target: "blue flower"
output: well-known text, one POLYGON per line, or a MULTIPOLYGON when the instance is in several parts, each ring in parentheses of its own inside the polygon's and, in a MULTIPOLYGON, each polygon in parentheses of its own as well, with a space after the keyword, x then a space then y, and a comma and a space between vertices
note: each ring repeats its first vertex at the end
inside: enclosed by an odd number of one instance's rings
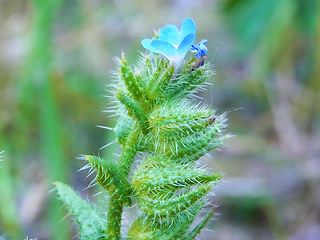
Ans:
POLYGON ((191 51, 196 52, 196 56, 199 60, 202 57, 207 55, 207 51, 208 51, 207 47, 205 45, 207 42, 206 38, 199 42, 201 43, 195 44, 197 45, 192 44, 191 47, 191 51))
POLYGON ((191 18, 187 18, 182 22, 180 30, 174 25, 168 25, 162 28, 158 34, 158 38, 154 39, 143 39, 141 42, 142 46, 151 52, 160 53, 169 59, 170 63, 177 67, 181 64, 186 54, 190 49, 191 45, 195 42, 195 37, 196 27, 194 22, 191 18))

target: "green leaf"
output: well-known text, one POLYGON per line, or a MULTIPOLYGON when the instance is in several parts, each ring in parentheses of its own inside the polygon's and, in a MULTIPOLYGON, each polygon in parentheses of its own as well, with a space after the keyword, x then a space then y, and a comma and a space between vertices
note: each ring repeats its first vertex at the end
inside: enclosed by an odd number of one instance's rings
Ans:
POLYGON ((132 192, 131 188, 119 166, 111 162, 104 161, 98 157, 94 156, 90 156, 86 155, 85 158, 97 171, 97 181, 102 187, 108 191, 110 195, 129 206, 131 205, 131 196, 130 198, 132 192))
POLYGON ((79 226, 79 237, 83 240, 104 239, 105 233, 105 224, 104 220, 103 220, 105 216, 95 209, 93 205, 84 200, 72 189, 67 185, 60 182, 55 182, 55 188, 57 191, 60 198, 64 203, 69 211, 74 217, 79 226))

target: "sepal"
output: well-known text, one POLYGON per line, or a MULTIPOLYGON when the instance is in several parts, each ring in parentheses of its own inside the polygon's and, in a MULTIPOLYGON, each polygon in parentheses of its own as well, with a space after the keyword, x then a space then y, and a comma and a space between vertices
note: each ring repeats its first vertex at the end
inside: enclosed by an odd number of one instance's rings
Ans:
POLYGON ((180 195, 176 196, 174 195, 169 198, 164 200, 160 199, 154 199, 147 196, 143 196, 139 197, 138 205, 140 206, 141 210, 156 219, 160 220, 168 221, 172 221, 176 216, 181 214, 186 211, 194 204, 201 200, 208 192, 213 186, 209 183, 199 186, 193 190, 186 189, 186 192, 180 195))
POLYGON ((172 83, 168 86, 168 90, 166 93, 165 97, 168 99, 174 100, 178 100, 183 98, 189 94, 195 89, 205 82, 207 78, 211 76, 212 74, 208 65, 204 63, 204 65, 194 70, 194 71, 190 70, 188 71, 186 70, 180 73, 179 77, 177 77, 175 81, 171 82, 172 83))
POLYGON ((150 116, 149 124, 152 132, 155 136, 150 136, 157 138, 161 137, 164 139, 158 139, 161 141, 172 141, 179 142, 180 137, 181 138, 202 130, 210 124, 209 120, 213 115, 213 111, 208 108, 196 108, 192 106, 181 106, 181 104, 171 103, 170 105, 158 107, 153 112, 150 116))
POLYGON ((120 63, 120 75, 124 82, 127 89, 130 93, 132 96, 134 100, 140 101, 145 98, 145 95, 142 87, 140 83, 139 79, 134 73, 128 65, 128 64, 123 54, 120 63))
POLYGON ((121 103, 126 107, 129 116, 137 120, 142 130, 145 134, 147 134, 149 126, 148 128, 147 113, 142 109, 138 102, 134 101, 129 95, 122 90, 119 89, 118 93, 116 93, 116 96, 121 103))
POLYGON ((115 134, 116 136, 116 140, 119 144, 124 146, 125 145, 129 134, 134 124, 132 119, 125 116, 122 116, 121 121, 118 121, 116 126, 114 129, 115 134))
POLYGON ((160 222, 145 214, 143 214, 139 217, 137 219, 132 225, 129 230, 128 235, 128 240, 148 240, 152 239, 163 240, 175 239, 179 240, 184 238, 183 237, 188 230, 190 226, 194 220, 197 214, 200 210, 203 204, 199 203, 194 205, 186 212, 179 216, 175 218, 170 222, 160 222))
POLYGON ((158 199, 163 200, 168 198, 167 196, 179 189, 189 187, 195 185, 199 185, 211 182, 215 182, 221 179, 220 175, 213 174, 209 174, 203 169, 199 168, 195 168, 190 164, 182 164, 171 161, 159 156, 154 156, 152 157, 148 157, 139 167, 133 177, 132 184, 138 196, 147 196, 152 199, 158 199))
POLYGON ((185 162, 197 161, 201 156, 224 143, 225 137, 221 137, 221 133, 225 126, 223 116, 219 116, 213 117, 214 111, 208 108, 202 107, 203 108, 186 105, 177 107, 174 103, 169 105, 157 108, 154 111, 150 116, 149 124, 150 126, 149 132, 146 138, 149 143, 150 151, 154 152, 158 155, 162 155, 168 158, 185 162))
POLYGON ((138 205, 144 212, 156 219, 165 219, 169 221, 186 211, 193 205, 199 202, 207 193, 212 187, 221 177, 220 175, 208 174, 204 169, 194 168, 189 164, 182 165, 162 158, 158 156, 159 157, 148 157, 140 166, 133 177, 132 185, 134 188, 138 198, 138 205))

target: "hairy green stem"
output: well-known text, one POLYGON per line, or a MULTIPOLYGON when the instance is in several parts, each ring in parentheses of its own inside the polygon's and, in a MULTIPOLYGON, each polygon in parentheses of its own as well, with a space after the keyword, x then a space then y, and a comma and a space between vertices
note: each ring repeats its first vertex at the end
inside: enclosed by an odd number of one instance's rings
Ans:
MULTIPOLYGON (((107 239, 113 239, 118 240, 121 236, 120 232, 121 228, 121 223, 123 208, 123 202, 118 198, 118 194, 114 194, 110 196, 108 212, 107 223, 107 228, 106 235, 107 239)), ((131 165, 134 160, 134 156, 135 156, 138 148, 139 138, 140 132, 138 127, 134 126, 130 133, 128 137, 127 142, 123 148, 122 155, 121 154, 119 165, 125 178, 127 178, 130 170, 131 165)))
POLYGON ((120 240, 121 236, 120 232, 121 228, 121 223, 123 208, 123 203, 119 199, 112 196, 111 195, 109 202, 108 214, 107 219, 107 224, 106 239, 120 240))
POLYGON ((127 141, 123 149, 122 156, 121 154, 119 165, 120 169, 122 169, 125 176, 126 177, 127 177, 130 170, 131 164, 132 164, 134 160, 134 155, 135 157, 138 147, 139 137, 140 133, 139 129, 136 125, 131 131, 127 139, 127 141))

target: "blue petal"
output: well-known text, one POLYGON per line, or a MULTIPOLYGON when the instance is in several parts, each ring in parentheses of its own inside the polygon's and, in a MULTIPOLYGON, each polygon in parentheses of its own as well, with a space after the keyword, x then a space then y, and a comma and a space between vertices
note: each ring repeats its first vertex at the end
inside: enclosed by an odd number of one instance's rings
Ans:
POLYGON ((204 40, 201 40, 199 44, 202 45, 200 44, 205 44, 209 41, 206 39, 202 39, 204 40))
POLYGON ((166 57, 170 57, 176 55, 176 48, 171 44, 165 41, 157 39, 156 39, 151 42, 151 46, 159 52, 166 56, 166 57))
POLYGON ((192 44, 190 50, 194 52, 197 52, 196 55, 197 58, 201 58, 203 56, 207 55, 207 51, 208 51, 207 47, 205 45, 207 42, 206 38, 199 42, 201 43, 195 44, 197 45, 192 44))
POLYGON ((192 44, 190 50, 193 51, 198 51, 199 47, 198 49, 197 45, 192 44))
POLYGON ((153 40, 151 39, 143 39, 141 42, 142 46, 148 50, 152 52, 157 52, 157 50, 153 48, 151 44, 153 40))
POLYGON ((203 56, 203 55, 207 55, 207 51, 208 51, 206 46, 203 44, 201 44, 199 49, 199 53, 203 56))
POLYGON ((163 40, 173 44, 179 44, 179 32, 178 28, 174 25, 168 25, 164 27, 160 30, 160 31, 158 35, 159 39, 158 37, 159 40, 163 40))
POLYGON ((191 18, 186 18, 182 23, 180 30, 180 40, 181 40, 187 36, 188 34, 193 33, 195 34, 196 30, 196 26, 194 22, 191 18))
POLYGON ((195 34, 193 33, 191 33, 187 35, 181 42, 177 50, 177 53, 180 55, 185 55, 188 51, 195 40, 195 34))

